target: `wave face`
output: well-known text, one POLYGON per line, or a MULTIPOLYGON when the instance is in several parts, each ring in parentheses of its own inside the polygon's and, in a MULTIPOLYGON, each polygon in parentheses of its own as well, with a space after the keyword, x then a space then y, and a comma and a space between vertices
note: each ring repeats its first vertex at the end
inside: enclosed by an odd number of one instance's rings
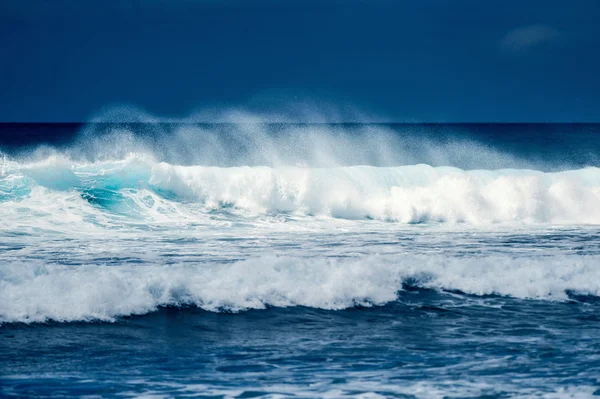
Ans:
POLYGON ((307 259, 292 257, 261 257, 227 264, 144 266, 70 266, 18 263, 0 268, 0 322, 88 321, 93 320, 114 321, 115 317, 144 314, 165 306, 194 306, 210 311, 234 311, 295 306, 337 310, 360 306, 382 305, 396 300, 399 292, 406 288, 424 288, 457 291, 474 295, 498 295, 524 299, 567 300, 569 292, 600 297, 600 269, 596 266, 600 260, 598 256, 566 256, 549 259, 544 257, 514 259, 510 257, 492 256, 472 258, 449 258, 441 256, 373 256, 354 259, 307 259))
POLYGON ((117 215, 150 222, 193 221, 215 212, 227 212, 240 216, 272 214, 287 214, 300 217, 329 217, 345 219, 371 219, 404 223, 443 222, 482 224, 504 222, 533 223, 600 224, 600 169, 594 168, 548 173, 532 170, 507 169, 495 170, 462 170, 457 168, 420 165, 389 167, 357 166, 323 168, 301 167, 237 167, 181 166, 149 160, 140 156, 130 156, 123 160, 106 162, 78 163, 59 157, 52 157, 40 162, 28 163, 4 161, 0 174, 0 200, 4 223, 10 223, 14 211, 22 212, 56 208, 61 205, 70 207, 69 213, 85 219, 86 215, 99 214, 108 217, 117 215))

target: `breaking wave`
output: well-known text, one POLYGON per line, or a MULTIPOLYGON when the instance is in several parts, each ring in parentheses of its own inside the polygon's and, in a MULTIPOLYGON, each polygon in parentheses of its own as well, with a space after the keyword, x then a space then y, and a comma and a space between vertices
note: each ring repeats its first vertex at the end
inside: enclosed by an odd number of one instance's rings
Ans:
POLYGON ((144 314, 165 306, 196 306, 209 311, 239 311, 269 307, 299 306, 335 310, 358 306, 382 305, 395 300, 404 286, 460 291, 467 294, 480 295, 488 294, 545 300, 566 300, 569 291, 595 296, 600 295, 600 270, 597 266, 600 259, 596 256, 531 257, 492 256, 471 258, 447 257, 437 255, 373 256, 341 259, 282 257, 260 257, 227 264, 143 266, 64 266, 47 264, 15 263, 0 268, 0 322, 88 321, 93 320, 114 321, 116 317, 144 314))
POLYGON ((20 213, 43 209, 44 204, 55 211, 61 202, 67 204, 72 214, 98 212, 109 216, 114 214, 149 221, 190 220, 199 215, 221 211, 246 216, 279 213, 311 217, 320 216, 347 219, 371 219, 404 223, 453 222, 478 224, 504 222, 533 223, 600 224, 600 169, 592 167, 553 173, 524 169, 467 170, 451 167, 434 167, 422 164, 391 167, 359 166, 346 166, 323 168, 292 166, 271 167, 263 166, 222 167, 206 166, 181 166, 155 161, 146 157, 131 155, 122 160, 86 163, 55 156, 40 162, 4 161, 0 169, 0 212, 5 222, 17 207, 20 213))

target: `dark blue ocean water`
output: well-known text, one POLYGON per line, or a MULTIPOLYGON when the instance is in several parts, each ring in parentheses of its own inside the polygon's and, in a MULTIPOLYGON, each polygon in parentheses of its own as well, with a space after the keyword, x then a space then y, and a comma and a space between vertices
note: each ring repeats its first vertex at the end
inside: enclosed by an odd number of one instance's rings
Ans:
POLYGON ((600 149, 598 125, 487 125, 167 124, 141 123, 134 124, 0 125, 0 397, 323 397, 490 398, 527 397, 586 398, 600 395, 600 171, 597 159, 600 149))
POLYGON ((600 367, 600 304, 597 299, 585 297, 563 303, 488 297, 482 298, 410 288, 399 295, 396 301, 380 307, 334 311, 306 308, 254 310, 236 314, 213 313, 195 309, 166 308, 144 316, 122 318, 116 323, 58 323, 4 326, 1 331, 2 378, 3 394, 22 396, 145 396, 256 397, 272 395, 303 397, 378 395, 385 397, 473 397, 544 396, 554 391, 559 396, 600 394, 598 383, 600 367))

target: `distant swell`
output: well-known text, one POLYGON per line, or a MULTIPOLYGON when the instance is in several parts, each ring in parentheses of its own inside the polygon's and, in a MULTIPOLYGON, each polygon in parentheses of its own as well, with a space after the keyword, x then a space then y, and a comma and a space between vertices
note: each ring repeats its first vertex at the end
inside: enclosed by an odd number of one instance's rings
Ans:
POLYGON ((457 258, 434 255, 379 256, 375 255, 350 259, 326 259, 283 257, 260 257, 229 264, 142 266, 64 266, 44 264, 18 263, 7 264, 0 268, 0 322, 24 322, 105 320, 111 321, 118 317, 152 312, 163 306, 193 305, 209 311, 239 311, 272 307, 303 306, 324 309, 338 310, 360 305, 364 306, 381 305, 396 300, 398 292, 408 283, 413 287, 453 290, 475 295, 489 294, 546 300, 566 300, 568 291, 595 296, 600 295, 600 258, 595 256, 534 257, 514 258, 507 256, 491 256, 476 258, 457 258))
POLYGON ((504 222, 535 223, 600 224, 600 168, 589 168, 553 173, 514 169, 465 171, 457 168, 420 165, 391 167, 353 166, 324 168, 247 166, 239 167, 178 166, 154 161, 138 156, 131 156, 123 160, 109 162, 75 163, 61 157, 52 157, 37 163, 21 163, 6 161, 0 166, 0 211, 5 224, 16 207, 22 212, 43 210, 46 201, 49 210, 68 205, 70 215, 100 214, 109 217, 116 214, 149 222, 190 221, 212 212, 224 211, 242 216, 283 213, 303 217, 330 217, 346 219, 371 219, 404 223, 453 222, 478 224, 504 222))

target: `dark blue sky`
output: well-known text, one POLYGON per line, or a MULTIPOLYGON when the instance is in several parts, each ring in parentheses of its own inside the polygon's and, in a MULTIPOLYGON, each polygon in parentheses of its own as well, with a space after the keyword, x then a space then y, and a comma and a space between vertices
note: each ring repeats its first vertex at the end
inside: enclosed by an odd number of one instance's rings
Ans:
POLYGON ((125 104, 137 106, 152 114, 167 117, 184 117, 205 108, 242 107, 251 111, 272 113, 301 103, 318 113, 320 108, 358 109, 375 119, 430 122, 507 121, 561 121, 600 122, 600 2, 596 0, 545 1, 447 0, 394 1, 324 0, 317 1, 161 0, 86 0, 4 0, 0 2, 0 121, 87 121, 105 108, 125 104))

